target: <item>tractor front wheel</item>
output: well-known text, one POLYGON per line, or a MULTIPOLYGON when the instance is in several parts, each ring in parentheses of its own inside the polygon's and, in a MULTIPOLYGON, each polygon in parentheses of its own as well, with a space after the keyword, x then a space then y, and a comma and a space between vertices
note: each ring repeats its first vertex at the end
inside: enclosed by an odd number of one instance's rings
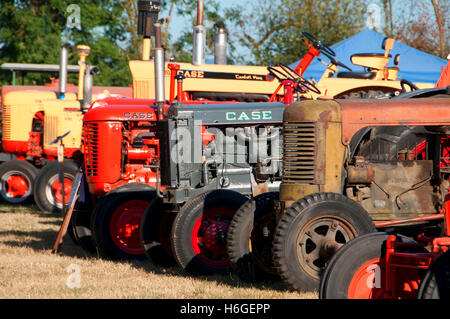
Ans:
POLYGON ((119 260, 122 259, 141 259, 145 258, 144 251, 140 239, 140 226, 142 218, 147 207, 156 195, 154 189, 149 185, 137 183, 131 183, 120 186, 99 200, 94 210, 91 223, 92 235, 94 242, 100 256, 107 259, 119 260))
POLYGON ((227 236, 227 251, 234 271, 243 281, 257 281, 267 279, 274 279, 278 278, 276 269, 273 264, 272 243, 276 225, 276 216, 275 203, 279 198, 279 193, 275 192, 270 192, 261 194, 247 201, 236 213, 230 225, 227 236))
MULTIPOLYGON (((385 263, 386 242, 391 234, 378 232, 365 235, 357 238, 345 245, 342 249, 337 252, 330 262, 322 278, 320 286, 320 298, 325 299, 388 299, 397 298, 408 299, 416 297, 417 290, 421 277, 421 273, 415 269, 403 269, 395 273, 395 281, 392 285, 391 289, 396 291, 398 295, 393 296, 387 287, 384 279, 386 274, 385 263)), ((428 252, 423 248, 412 245, 397 249, 402 252, 421 253, 428 252)), ((410 238, 400 235, 396 235, 396 240, 400 242, 409 243, 415 243, 410 238)))
POLYGON ((189 273, 194 274, 227 274, 232 270, 230 261, 227 252, 227 232, 232 219, 237 210, 246 202, 248 198, 241 194, 234 191, 226 190, 216 190, 201 194, 191 199, 184 204, 174 221, 171 237, 172 249, 176 260, 179 265, 189 273))
POLYGON ((29 162, 22 160, 13 160, 2 163, 0 166, 0 195, 3 200, 11 204, 21 204, 29 202, 33 194, 33 184, 35 179, 38 174, 39 170, 29 162))
POLYGON ((163 266, 171 266, 176 264, 173 256, 170 236, 173 223, 176 213, 171 211, 170 206, 165 205, 160 197, 156 197, 147 207, 142 218, 140 228, 140 236, 141 244, 147 257, 153 264, 163 266))
POLYGON ((418 299, 450 299, 450 251, 447 251, 439 256, 431 265, 424 277, 421 283, 418 294, 418 299))
POLYGON ((363 234, 376 231, 374 224, 368 214, 359 204, 340 194, 334 193, 316 193, 305 197, 292 204, 282 215, 278 223, 274 237, 274 261, 280 275, 287 285, 293 289, 300 291, 312 291, 318 289, 321 274, 332 256, 345 244, 354 238, 363 234))
POLYGON ((34 183, 34 198, 37 205, 42 212, 62 212, 62 206, 63 200, 66 205, 69 203, 72 187, 75 177, 79 170, 80 165, 76 162, 67 158, 63 163, 64 177, 64 199, 63 196, 63 191, 62 184, 59 177, 59 163, 56 161, 49 163, 41 169, 34 183))

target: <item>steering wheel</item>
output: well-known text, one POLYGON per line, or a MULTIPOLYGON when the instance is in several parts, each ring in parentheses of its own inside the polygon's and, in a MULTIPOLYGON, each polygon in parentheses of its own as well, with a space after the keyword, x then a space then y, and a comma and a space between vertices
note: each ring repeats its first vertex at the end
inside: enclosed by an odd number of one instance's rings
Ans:
POLYGON ((285 80, 291 80, 297 84, 296 90, 302 93, 306 92, 301 88, 304 87, 308 89, 308 90, 313 92, 317 94, 321 94, 321 91, 316 87, 314 83, 306 79, 301 75, 291 68, 285 64, 279 63, 278 66, 282 69, 280 70, 270 66, 267 68, 270 74, 277 78, 281 82, 285 80))
POLYGON ((323 52, 321 53, 323 54, 329 59, 331 63, 337 66, 339 66, 348 70, 348 71, 352 72, 354 71, 347 66, 341 62, 337 60, 334 56, 328 55, 327 53, 323 52))
POLYGON ((410 87, 410 91, 420 90, 419 89, 415 84, 414 84, 408 80, 404 79, 403 78, 400 82, 402 90, 402 92, 407 92, 406 89, 406 85, 410 87))
POLYGON ((336 56, 335 52, 329 47, 325 45, 315 37, 311 34, 305 31, 302 31, 302 36, 303 36, 313 43, 313 46, 320 51, 320 52, 325 54, 325 53, 332 56, 336 56))

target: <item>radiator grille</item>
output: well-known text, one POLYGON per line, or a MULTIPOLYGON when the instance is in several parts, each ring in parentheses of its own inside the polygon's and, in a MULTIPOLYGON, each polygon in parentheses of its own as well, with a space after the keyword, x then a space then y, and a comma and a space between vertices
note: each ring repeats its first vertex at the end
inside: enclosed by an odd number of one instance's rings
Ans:
POLYGON ((97 176, 98 172, 98 145, 99 141, 98 136, 98 123, 88 123, 84 125, 85 158, 86 168, 86 172, 87 176, 97 176))
POLYGON ((9 105, 5 105, 3 106, 2 115, 2 133, 3 139, 8 140, 12 139, 11 138, 11 108, 9 105))
POLYGON ((44 145, 49 145, 50 143, 51 142, 57 138, 59 134, 57 133, 59 132, 58 128, 59 118, 56 116, 46 116, 45 118, 44 133, 44 145))
POLYGON ((300 183, 313 184, 315 175, 316 134, 315 125, 313 122, 297 122, 293 123, 285 123, 283 127, 283 183, 300 183))

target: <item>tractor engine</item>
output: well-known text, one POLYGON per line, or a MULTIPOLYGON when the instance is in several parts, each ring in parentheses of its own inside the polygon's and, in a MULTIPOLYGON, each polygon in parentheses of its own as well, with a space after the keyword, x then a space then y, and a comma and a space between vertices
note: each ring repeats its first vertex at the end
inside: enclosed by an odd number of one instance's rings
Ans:
POLYGON ((156 171, 150 167, 158 157, 158 140, 156 136, 156 114, 154 108, 150 105, 154 102, 147 100, 135 100, 131 103, 126 98, 106 101, 97 101, 92 109, 86 113, 83 123, 83 140, 85 159, 85 169, 87 182, 89 186, 89 190, 92 195, 101 196, 120 185, 132 182, 144 183, 152 185, 156 185, 156 171))
POLYGON ((270 191, 278 191, 281 178, 281 124, 285 103, 240 103, 192 106, 179 103, 174 103, 167 113, 166 119, 159 122, 161 185, 166 188, 165 201, 175 204, 180 204, 197 195, 210 190, 224 189, 233 190, 245 195, 255 195, 270 191))

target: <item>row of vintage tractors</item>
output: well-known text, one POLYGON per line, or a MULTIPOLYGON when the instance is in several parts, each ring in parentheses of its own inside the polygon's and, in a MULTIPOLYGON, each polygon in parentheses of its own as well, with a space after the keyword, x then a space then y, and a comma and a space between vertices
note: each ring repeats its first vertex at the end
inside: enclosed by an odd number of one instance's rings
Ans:
MULTIPOLYGON (((337 66, 347 67, 334 58, 334 52, 307 32, 302 33, 310 50, 295 70, 281 64, 275 67, 242 67, 232 66, 165 63, 157 17, 159 1, 139 1, 139 29, 144 37, 143 61, 132 61, 129 66, 133 73, 133 98, 99 98, 84 111, 82 129, 73 123, 69 136, 82 137, 81 155, 76 166, 64 161, 64 176, 68 170, 65 194, 70 194, 70 186, 77 173, 81 176, 71 203, 69 233, 77 244, 106 258, 140 258, 146 256, 155 263, 176 263, 190 273, 226 273, 233 269, 242 280, 280 277, 291 287, 300 290, 318 290, 320 278, 325 278, 323 297, 344 296, 333 293, 337 282, 333 274, 342 270, 338 259, 343 245, 361 235, 383 229, 403 233, 388 239, 395 257, 398 238, 419 236, 425 243, 446 233, 442 223, 448 179, 445 162, 449 98, 448 88, 402 93, 402 82, 396 81, 396 69, 386 67, 394 41, 387 39, 383 45, 384 53, 356 57, 355 63, 372 69, 364 74, 352 72, 337 73, 337 66), (326 75, 316 84, 300 75, 320 52, 330 59, 326 75), (323 98, 323 79, 353 81, 352 89, 334 90, 331 84, 323 98), (377 99, 332 99, 351 97, 352 93, 375 89, 377 99), (154 59, 149 59, 149 40, 153 33, 156 41, 154 59), (338 74, 338 78, 328 77, 330 70, 338 74)), ((396 278, 410 277, 408 273, 400 275, 396 273, 383 281, 391 286, 376 297, 405 297, 396 290, 396 278)), ((444 239, 436 240, 423 267, 427 268, 447 245, 444 239)), ((199 15, 195 35, 202 35, 202 11, 203 1, 199 1, 199 15)), ((56 125, 37 117, 34 125, 55 130, 56 125)), ((414 277, 410 295, 415 293, 422 278, 414 277)), ((69 112, 70 107, 60 104, 53 112, 69 112)), ((366 297, 357 289, 358 293, 345 296, 366 297)), ((53 179, 58 180, 57 169, 53 169, 53 179)), ((55 132, 60 135, 66 131, 66 127, 55 132)), ((377 262, 370 259, 371 270, 377 262)), ((202 50, 194 46, 194 54, 202 50)), ((200 38, 193 43, 205 43, 200 38)))

